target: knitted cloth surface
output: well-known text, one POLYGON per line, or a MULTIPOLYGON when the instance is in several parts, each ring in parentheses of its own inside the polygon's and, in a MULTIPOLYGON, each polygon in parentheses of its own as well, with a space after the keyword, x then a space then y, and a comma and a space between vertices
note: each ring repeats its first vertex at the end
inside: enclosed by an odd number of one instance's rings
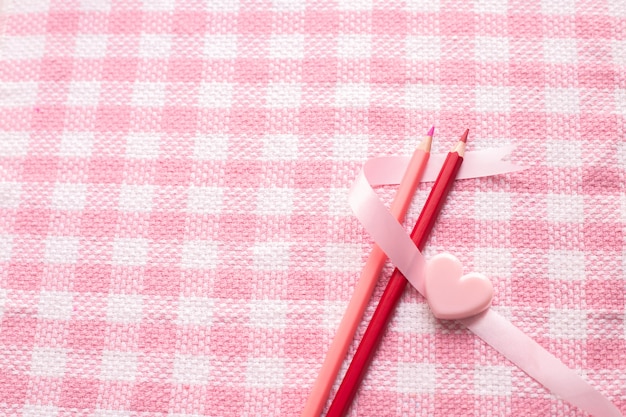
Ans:
MULTIPOLYGON (((456 182, 428 243, 425 256, 448 250, 461 259, 467 269, 487 274, 496 288, 493 307, 585 378, 626 413, 626 3, 622 0, 209 0, 2 0, 0 10, 0 416, 92 416, 103 417, 298 416, 373 243, 347 206, 347 193, 365 159, 382 155, 410 155, 424 133, 436 124, 433 152, 446 152, 469 127, 468 150, 517 144, 513 159, 532 168, 519 173, 456 182)), ((351 409, 350 416, 586 416, 554 396, 462 326, 433 318, 424 299, 409 287, 401 301, 351 409)), ((344 366, 345 370, 393 268, 387 264, 344 366)), ((431 185, 421 184, 407 216, 407 230, 414 223, 431 185)), ((384 201, 391 201, 392 187, 379 190, 384 201)))

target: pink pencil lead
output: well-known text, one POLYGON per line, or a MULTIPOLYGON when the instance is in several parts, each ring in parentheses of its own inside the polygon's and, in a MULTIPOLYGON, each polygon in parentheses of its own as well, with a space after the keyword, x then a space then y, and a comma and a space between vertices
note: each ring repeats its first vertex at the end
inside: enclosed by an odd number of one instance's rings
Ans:
POLYGON ((427 136, 433 136, 435 130, 435 126, 433 125, 430 129, 427 134, 427 136))

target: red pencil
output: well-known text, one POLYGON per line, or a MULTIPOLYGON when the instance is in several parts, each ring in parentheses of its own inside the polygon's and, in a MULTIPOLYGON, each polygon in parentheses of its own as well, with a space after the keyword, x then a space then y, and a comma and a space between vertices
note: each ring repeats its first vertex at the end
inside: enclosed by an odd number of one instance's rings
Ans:
MULTIPOLYGON (((356 352, 329 409, 327 417, 339 417, 345 415, 353 399, 384 333, 384 331, 407 284, 407 281, 399 270, 395 268, 356 352)), ((462 163, 467 137, 470 130, 466 130, 459 141, 449 153, 434 184, 415 226, 411 233, 411 238, 421 252, 423 250, 427 239, 459 170, 462 163)))

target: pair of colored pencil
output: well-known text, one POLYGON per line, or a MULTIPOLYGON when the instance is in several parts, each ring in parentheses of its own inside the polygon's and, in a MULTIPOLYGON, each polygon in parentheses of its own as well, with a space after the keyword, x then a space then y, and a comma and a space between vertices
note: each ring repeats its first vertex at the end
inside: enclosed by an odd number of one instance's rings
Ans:
MULTIPOLYGON (((315 417, 320 415, 342 362, 366 307, 386 259, 384 252, 376 245, 362 272, 346 311, 304 408, 301 417, 315 417)), ((384 331, 407 284, 406 279, 396 267, 389 281, 359 346, 326 416, 333 417, 343 416, 347 412, 384 333, 384 331)), ((466 130, 459 141, 449 153, 435 182, 422 211, 411 234, 411 238, 421 252, 429 235, 462 163, 469 130, 466 130)), ((402 221, 428 161, 434 130, 433 126, 417 148, 404 175, 390 209, 392 215, 402 221)))

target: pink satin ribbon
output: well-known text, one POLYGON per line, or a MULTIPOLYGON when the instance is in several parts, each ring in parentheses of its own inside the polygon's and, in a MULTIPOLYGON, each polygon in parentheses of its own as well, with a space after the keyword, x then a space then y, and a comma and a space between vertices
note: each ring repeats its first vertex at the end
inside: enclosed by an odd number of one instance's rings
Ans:
MULTIPOLYGON (((506 319, 493 310, 489 309, 482 313, 460 321, 473 332, 553 393, 575 406, 596 417, 624 417, 615 405, 572 370, 506 319)), ((356 216, 393 263, 422 295, 424 294, 424 270, 425 260, 402 226, 388 211, 372 187, 387 184, 398 184, 407 165, 409 158, 399 157, 384 157, 368 160, 365 164, 350 192, 349 202, 356 216)), ((519 171, 526 168, 501 160, 512 151, 513 146, 494 149, 466 152, 463 165, 457 179, 481 177, 519 171)), ((431 156, 422 181, 434 181, 446 155, 436 154, 431 156)))

